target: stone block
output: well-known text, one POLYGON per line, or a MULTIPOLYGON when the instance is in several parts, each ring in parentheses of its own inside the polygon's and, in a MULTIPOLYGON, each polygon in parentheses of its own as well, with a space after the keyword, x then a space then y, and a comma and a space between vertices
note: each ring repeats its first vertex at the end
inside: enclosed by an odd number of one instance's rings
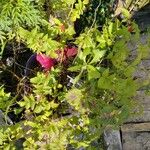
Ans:
POLYGON ((123 125, 121 129, 122 133, 122 140, 123 150, 150 150, 150 123, 143 123, 135 124, 131 123, 133 124, 127 124, 123 125))

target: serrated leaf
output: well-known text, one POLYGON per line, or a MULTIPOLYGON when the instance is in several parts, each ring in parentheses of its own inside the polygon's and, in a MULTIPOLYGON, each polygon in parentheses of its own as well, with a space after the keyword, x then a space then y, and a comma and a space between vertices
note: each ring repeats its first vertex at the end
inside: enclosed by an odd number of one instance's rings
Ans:
POLYGON ((104 50, 101 51, 97 50, 93 50, 94 56, 94 57, 90 63, 90 64, 95 63, 99 61, 100 61, 101 58, 105 55, 106 51, 104 50))

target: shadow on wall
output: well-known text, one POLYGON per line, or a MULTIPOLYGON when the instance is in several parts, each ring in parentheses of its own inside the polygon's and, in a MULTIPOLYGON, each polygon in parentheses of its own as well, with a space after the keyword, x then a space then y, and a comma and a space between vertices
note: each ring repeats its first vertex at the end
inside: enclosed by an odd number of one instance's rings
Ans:
POLYGON ((150 28, 150 4, 147 5, 140 10, 136 12, 133 16, 133 20, 135 20, 137 24, 138 24, 140 29, 142 30, 140 31, 145 31, 149 26, 150 28))

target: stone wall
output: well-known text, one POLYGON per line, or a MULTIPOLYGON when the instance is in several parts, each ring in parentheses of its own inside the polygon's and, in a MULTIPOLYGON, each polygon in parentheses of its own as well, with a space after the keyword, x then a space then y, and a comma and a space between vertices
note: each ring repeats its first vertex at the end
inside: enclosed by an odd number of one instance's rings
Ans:
MULTIPOLYGON (((137 91, 137 96, 136 94, 135 100, 139 103, 141 107, 141 111, 140 114, 132 118, 129 118, 125 124, 121 127, 120 131, 106 131, 104 134, 104 138, 106 142, 107 148, 107 150, 150 150, 150 96, 146 95, 145 93, 145 89, 140 89, 142 90, 137 91)), ((142 31, 146 31, 147 28, 150 27, 150 5, 148 5, 134 15, 133 19, 137 22, 141 30, 142 31)), ((134 77, 138 78, 139 82, 143 82, 146 79, 150 80, 150 58, 143 60, 142 61, 139 65, 134 75, 134 77)), ((146 44, 148 39, 149 40, 150 40, 150 36, 145 32, 141 34, 141 43, 146 44)), ((130 45, 129 43, 132 55, 134 55, 136 45, 130 45)), ((150 49, 149 47, 149 51, 150 53, 150 49)))
MULTIPOLYGON (((141 89, 140 91, 137 91, 136 99, 138 103, 142 106, 141 114, 133 118, 131 118, 126 122, 128 123, 124 124, 121 128, 122 138, 122 146, 123 150, 150 150, 150 96, 146 95, 145 93, 145 89, 141 89)), ((150 5, 147 5, 147 6, 135 14, 134 18, 135 20, 138 24, 141 30, 144 31, 149 27, 150 27, 150 5)), ((138 68, 135 74, 135 77, 139 79, 139 82, 146 79, 150 80, 150 58, 143 60, 142 61, 138 67, 138 68)), ((141 36, 141 41, 146 44, 148 39, 150 39, 150 37, 145 33, 144 32, 141 36)), ((150 47, 149 50, 150 52, 150 47)))

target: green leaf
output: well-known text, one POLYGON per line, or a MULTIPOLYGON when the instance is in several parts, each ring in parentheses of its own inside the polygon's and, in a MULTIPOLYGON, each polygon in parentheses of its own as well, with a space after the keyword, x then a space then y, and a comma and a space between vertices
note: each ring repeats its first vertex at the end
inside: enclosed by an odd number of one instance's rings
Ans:
POLYGON ((69 26, 65 31, 66 34, 70 35, 74 35, 75 33, 74 27, 73 26, 69 26))
POLYGON ((121 10, 121 11, 126 18, 126 19, 130 19, 131 17, 131 16, 130 12, 126 9, 122 7, 121 10))
POLYGON ((50 108, 55 109, 60 105, 58 104, 53 101, 52 101, 48 104, 50 104, 50 108))
POLYGON ((107 69, 106 72, 105 72, 101 75, 103 76, 99 78, 98 83, 98 87, 102 89, 108 89, 109 90, 114 89, 115 80, 116 80, 115 74, 109 75, 108 74, 107 69))
POLYGON ((134 72, 136 68, 137 67, 129 66, 125 69, 125 74, 128 78, 129 77, 132 75, 133 75, 134 72))
POLYGON ((4 88, 3 86, 0 86, 0 109, 5 110, 6 110, 6 109, 10 104, 9 105, 10 101, 10 97, 11 97, 10 93, 5 93, 4 88))
POLYGON ((94 57, 90 63, 90 64, 99 62, 101 58, 105 55, 106 51, 104 50, 98 51, 100 50, 94 50, 93 49, 94 57))
POLYGON ((83 4, 88 4, 89 2, 89 0, 83 0, 83 4))
POLYGON ((102 89, 108 89, 108 90, 112 88, 112 82, 108 79, 110 78, 101 77, 98 81, 98 87, 102 89))
POLYGON ((95 67, 91 65, 87 65, 88 77, 89 80, 99 78, 100 77, 100 73, 99 72, 95 67))
POLYGON ((41 113, 43 111, 43 107, 40 105, 36 105, 35 109, 34 110, 35 113, 41 113))
POLYGON ((78 66, 73 66, 68 68, 68 70, 73 72, 80 71, 82 67, 82 65, 76 65, 78 66))
POLYGON ((74 107, 78 110, 81 108, 82 104, 82 100, 83 94, 82 96, 82 91, 75 88, 70 90, 69 89, 68 93, 66 93, 65 97, 68 103, 74 107))

